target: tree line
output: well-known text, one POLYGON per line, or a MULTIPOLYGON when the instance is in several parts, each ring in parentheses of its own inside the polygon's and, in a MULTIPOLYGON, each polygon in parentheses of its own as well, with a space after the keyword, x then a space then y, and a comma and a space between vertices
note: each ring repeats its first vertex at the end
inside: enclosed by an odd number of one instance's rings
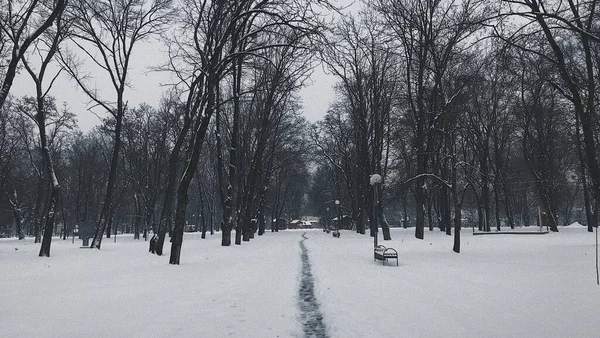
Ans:
POLYGON ((149 250, 161 256, 168 233, 171 241, 170 264, 179 264, 184 231, 190 224, 204 233, 220 230, 223 247, 244 242, 264 233, 269 222, 275 232, 281 219, 298 218, 304 214, 320 215, 328 223, 334 216, 348 215, 356 232, 373 236, 381 226, 385 239, 390 239, 389 224, 415 226, 415 236, 423 240, 426 226, 454 235, 454 251, 460 252, 460 230, 466 222, 482 231, 532 224, 543 213, 552 230, 578 216, 591 232, 597 221, 596 202, 600 193, 600 169, 597 158, 596 83, 600 68, 598 24, 595 1, 365 0, 360 11, 349 14, 333 2, 312 0, 275 1, 143 0, 70 1, 2 0, 0 8, 0 213, 1 231, 33 236, 41 243, 40 256, 49 256, 52 233, 66 235, 83 222, 94 222, 96 231, 90 246, 100 249, 103 239, 122 231, 149 239, 149 250), (158 108, 146 104, 128 107, 133 52, 150 39, 167 47, 168 61, 155 68, 173 75, 176 83, 166 88, 158 108), (322 120, 311 125, 303 117, 299 90, 310 81, 311 72, 318 63, 337 78, 336 98, 322 120), (60 74, 66 74, 106 117, 95 129, 82 134, 69 107, 48 94, 60 74), (35 96, 9 96, 16 73, 27 74, 35 83, 35 96), (94 75, 102 74, 110 79, 110 88, 95 89, 94 75), (372 173, 384 177, 380 188, 369 183, 372 173))
POLYGON ((1 10, 2 66, 2 187, 3 225, 13 219, 19 239, 28 234, 42 242, 40 256, 50 256, 50 238, 61 222, 64 236, 79 223, 93 221, 96 229, 91 246, 100 249, 104 235, 108 237, 120 230, 147 237, 151 229, 150 251, 162 256, 166 233, 171 237, 170 263, 179 264, 184 229, 188 223, 201 224, 203 231, 221 229, 223 246, 231 245, 234 228, 236 245, 265 232, 265 218, 281 218, 284 212, 298 215, 302 194, 299 190, 308 183, 306 122, 300 115, 298 91, 307 79, 313 63, 314 45, 325 25, 323 11, 334 8, 324 1, 178 1, 160 0, 74 1, 3 1, 1 10), (145 105, 129 108, 126 96, 131 84, 132 56, 138 45, 153 38, 168 47, 168 61, 156 67, 172 74, 178 81, 166 91, 158 108, 145 105), (77 130, 74 114, 65 106, 60 108, 48 93, 59 73, 67 74, 97 107, 108 114, 100 126, 85 134, 77 130), (16 73, 24 68, 36 83, 36 97, 16 97, 7 95, 16 73), (111 86, 100 91, 94 86, 94 74, 102 74, 110 79, 111 86))
POLYGON ((328 43, 319 51, 327 69, 338 78, 337 90, 338 98, 331 106, 324 119, 313 126, 312 142, 320 163, 310 195, 314 208, 324 215, 333 201, 339 198, 350 214, 358 232, 364 233, 368 223, 372 237, 379 226, 384 230, 384 239, 389 239, 388 218, 396 225, 414 226, 416 238, 424 239, 424 228, 437 228, 454 237, 454 252, 460 252, 460 229, 467 224, 483 232, 536 224, 539 219, 553 231, 558 231, 558 226, 576 220, 587 225, 590 232, 597 223, 597 201, 599 197, 597 91, 600 66, 598 54, 599 20, 596 1, 499 1, 471 0, 463 1, 366 0, 362 10, 356 15, 343 18, 332 28, 328 43), (383 198, 375 199, 375 187, 370 185, 369 176, 375 173, 383 175, 383 198))

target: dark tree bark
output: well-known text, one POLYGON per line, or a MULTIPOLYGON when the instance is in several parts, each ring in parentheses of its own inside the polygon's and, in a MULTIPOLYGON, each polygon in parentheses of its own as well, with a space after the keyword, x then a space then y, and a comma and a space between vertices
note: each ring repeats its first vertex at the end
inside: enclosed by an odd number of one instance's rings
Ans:
POLYGON ((177 204, 175 212, 175 220, 172 237, 172 242, 169 263, 179 265, 182 245, 185 222, 185 217, 187 206, 189 199, 188 192, 199 158, 200 152, 212 114, 215 102, 214 89, 210 89, 205 104, 206 108, 205 113, 199 123, 192 136, 192 141, 190 145, 190 154, 186 162, 186 166, 177 191, 177 204))
MULTIPOLYGON (((177 187, 177 180, 179 169, 180 154, 185 140, 191 126, 190 110, 186 108, 184 116, 182 128, 178 134, 177 139, 169 157, 168 168, 167 184, 163 201, 161 214, 157 228, 157 232, 150 241, 150 252, 155 253, 160 257, 163 253, 164 243, 167 231, 170 233, 172 228, 172 219, 174 203, 174 198, 177 187)), ((196 82, 198 85, 203 78, 199 77, 196 82)))
MULTIPOLYGON (((223 208, 224 212, 224 220, 227 222, 222 225, 222 228, 234 228, 233 220, 236 219, 238 221, 235 225, 235 245, 241 245, 242 233, 242 224, 239 223, 239 217, 234 217, 233 200, 235 194, 239 192, 234 187, 238 187, 239 178, 240 174, 237 169, 241 162, 238 160, 238 148, 240 145, 239 139, 240 123, 240 100, 242 73, 242 59, 238 58, 234 63, 232 71, 233 76, 232 78, 233 86, 232 90, 233 102, 233 123, 231 135, 231 141, 229 153, 230 158, 229 165, 228 186, 233 188, 227 190, 227 195, 225 204, 223 208)), ((234 42, 238 39, 235 36, 234 42)))
POLYGON ((49 257, 51 244, 52 232, 54 227, 56 215, 56 207, 58 198, 60 191, 60 186, 55 171, 51 154, 47 143, 45 130, 43 133, 41 129, 45 129, 45 118, 38 116, 38 123, 40 126, 40 133, 41 147, 45 158, 47 175, 51 180, 51 190, 49 203, 45 219, 45 226, 39 256, 44 256, 49 257))
MULTIPOLYGON (((456 155, 452 157, 451 164, 451 169, 452 167, 451 176, 452 196, 454 208, 454 234, 453 251, 460 254, 461 243, 460 234, 461 230, 462 214, 462 196, 459 200, 458 194, 457 179, 457 158, 454 144, 452 148, 452 153, 456 155)), ((464 190, 463 192, 463 198, 464 196, 464 190)))
POLYGON ((18 239, 21 240, 25 238, 24 231, 23 218, 22 211, 19 200, 17 191, 12 184, 7 178, 4 179, 8 181, 8 186, 3 184, 3 189, 7 195, 7 199, 10 205, 10 207, 15 223, 16 231, 18 239), (9 190, 11 192, 9 195, 9 190))
POLYGON ((584 201, 585 212, 587 227, 588 232, 594 232, 594 220, 593 213, 591 205, 590 196, 590 190, 587 177, 587 172, 585 162, 585 158, 583 152, 581 141, 581 133, 579 117, 576 115, 576 132, 575 139, 579 161, 579 167, 582 190, 584 201))
MULTIPOLYGON (((39 253, 39 256, 50 257, 51 241, 55 225, 58 199, 60 194, 60 185, 58 180, 46 130, 46 125, 48 121, 48 114, 54 108, 47 102, 46 95, 50 88, 44 90, 43 86, 47 68, 58 50, 60 42, 63 40, 66 32, 62 23, 62 14, 64 10, 64 4, 56 13, 54 19, 56 22, 56 29, 50 36, 49 41, 46 42, 48 49, 45 55, 41 55, 42 63, 38 72, 33 70, 22 54, 22 60, 25 67, 35 84, 36 91, 35 106, 35 115, 33 116, 38 128, 40 149, 42 154, 45 176, 49 182, 47 182, 50 187, 50 193, 43 213, 40 219, 44 219, 43 236, 39 253)), ((49 86, 55 82, 53 78, 49 86)))

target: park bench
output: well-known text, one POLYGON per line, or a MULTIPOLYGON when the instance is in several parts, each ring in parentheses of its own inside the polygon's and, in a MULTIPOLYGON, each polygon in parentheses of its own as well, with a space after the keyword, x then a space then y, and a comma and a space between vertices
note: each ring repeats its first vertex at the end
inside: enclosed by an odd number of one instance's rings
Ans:
POLYGON ((378 246, 374 248, 374 260, 381 260, 384 266, 386 261, 388 261, 388 259, 392 258, 396 259, 397 265, 398 267, 398 254, 396 250, 392 248, 386 248, 386 247, 382 245, 378 245, 378 246))

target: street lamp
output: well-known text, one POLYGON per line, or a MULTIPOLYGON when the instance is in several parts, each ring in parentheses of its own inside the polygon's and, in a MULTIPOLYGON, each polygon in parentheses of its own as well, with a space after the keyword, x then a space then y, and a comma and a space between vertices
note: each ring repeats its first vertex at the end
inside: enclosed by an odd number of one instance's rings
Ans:
POLYGON ((336 199, 335 202, 335 203, 337 210, 338 217, 337 230, 338 230, 338 232, 341 227, 341 223, 342 219, 341 218, 340 201, 336 199))
POLYGON ((324 226, 324 231, 327 232, 328 232, 330 218, 329 207, 326 207, 326 218, 324 226))
POLYGON ((374 214, 373 212, 374 218, 374 247, 377 247, 378 243, 378 216, 379 194, 379 188, 382 178, 379 174, 374 174, 370 176, 370 185, 372 185, 374 190, 374 214))

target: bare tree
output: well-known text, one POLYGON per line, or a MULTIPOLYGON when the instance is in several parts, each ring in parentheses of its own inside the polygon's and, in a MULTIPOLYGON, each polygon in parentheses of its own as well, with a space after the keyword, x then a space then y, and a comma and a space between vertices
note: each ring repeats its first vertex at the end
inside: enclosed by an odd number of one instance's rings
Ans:
POLYGON ((181 152, 191 124, 190 110, 181 103, 177 97, 176 92, 172 92, 163 102, 163 106, 162 110, 166 116, 171 116, 170 130, 175 134, 170 137, 173 144, 172 148, 168 150, 168 169, 161 212, 156 231, 150 242, 150 252, 162 255, 166 233, 172 231, 174 200, 176 188, 177 180, 180 170, 181 152), (181 126, 176 122, 182 120, 181 126))
MULTIPOLYGON (((417 168, 414 179, 415 188, 416 216, 415 238, 424 238, 425 209, 427 178, 436 178, 431 184, 439 184, 446 195, 450 193, 449 184, 433 172, 432 155, 442 150, 445 140, 439 133, 445 133, 443 123, 448 120, 448 107, 458 92, 450 92, 445 84, 448 74, 460 51, 478 28, 478 23, 485 9, 483 1, 464 1, 459 4, 453 1, 442 1, 438 0, 418 1, 414 0, 402 1, 377 0, 372 2, 378 12, 382 14, 391 31, 392 37, 398 40, 404 61, 403 97, 414 129, 413 147, 417 168)), ((447 167, 450 161, 446 161, 444 172, 449 172, 447 167)), ((448 216, 445 221, 450 225, 448 216)), ((450 212, 444 212, 447 217, 450 212)))
POLYGON ((342 102, 337 102, 331 106, 324 119, 315 125, 311 134, 314 151, 322 163, 326 163, 326 167, 334 173, 334 179, 329 188, 329 193, 330 198, 328 201, 330 209, 334 209, 333 201, 339 200, 343 203, 350 206, 353 221, 356 222, 359 218, 359 207, 358 207, 360 196, 355 180, 356 174, 356 154, 352 129, 352 125, 348 119, 347 114, 343 114, 344 109, 342 102))
POLYGON ((551 81, 561 95, 570 102, 576 115, 577 126, 581 128, 582 150, 590 177, 595 199, 598 200, 600 195, 600 165, 598 161, 598 119, 596 107, 598 103, 597 80, 597 50, 594 46, 600 42, 597 25, 598 15, 598 3, 594 1, 554 1, 524 0, 522 1, 502 1, 499 13, 500 22, 496 26, 495 35, 510 45, 517 47, 526 52, 542 57, 556 69, 557 77, 551 81), (518 16, 523 23, 517 26, 505 23, 503 18, 508 18, 518 16), (532 36, 539 37, 544 43, 528 44, 532 36))
MULTIPOLYGON (((25 238, 24 210, 25 204, 20 197, 22 190, 16 187, 23 188, 26 177, 20 180, 15 173, 20 171, 22 164, 24 151, 19 131, 15 125, 17 121, 24 119, 18 112, 11 108, 12 104, 10 99, 7 102, 8 109, 6 109, 4 114, 0 115, 0 187, 5 197, 15 223, 17 237, 20 241, 25 238)), ((4 229, 7 233, 9 229, 4 229)))
POLYGON ((523 155, 534 179, 543 213, 548 216, 543 218, 550 221, 549 228, 553 231, 558 232, 556 216, 559 208, 560 197, 565 195, 562 190, 566 187, 567 173, 575 171, 572 165, 572 158, 566 154, 572 153, 567 145, 571 140, 569 133, 573 129, 567 116, 561 112, 567 110, 566 104, 554 86, 545 79, 552 71, 547 63, 537 57, 529 59, 525 56, 522 62, 527 65, 527 72, 524 66, 521 70, 520 104, 518 108, 520 120, 522 127, 522 141, 523 155))
MULTIPOLYGON (((281 26, 288 26, 300 31, 312 30, 311 18, 317 16, 313 8, 318 2, 311 1, 282 3, 273 1, 240 1, 233 3, 227 3, 203 1, 186 1, 182 10, 184 21, 173 46, 176 51, 171 64, 188 91, 186 102, 186 110, 191 120, 190 134, 183 173, 177 189, 177 200, 170 263, 179 264, 180 253, 183 236, 183 227, 185 223, 185 212, 188 201, 188 189, 194 174, 211 117, 218 111, 220 103, 218 93, 221 81, 228 75, 233 75, 232 97, 234 114, 239 113, 241 85, 241 65, 244 56, 273 46, 253 42, 260 36, 281 26)), ((233 206, 234 187, 236 178, 237 145, 233 143, 229 150, 228 184, 224 184, 226 191, 222 195, 223 214, 222 221, 222 245, 230 245, 230 238, 234 223, 233 206)), ((225 182, 222 170, 218 170, 220 182, 225 182)), ((233 139, 238 139, 236 134, 233 139)))
POLYGON ((45 224, 43 230, 43 237, 39 255, 49 257, 50 253, 51 240, 54 227, 57 209, 57 205, 60 192, 60 184, 57 176, 46 129, 48 121, 48 115, 51 110, 46 103, 46 96, 60 72, 57 72, 48 84, 44 83, 49 66, 54 59, 60 44, 66 36, 66 29, 63 23, 62 18, 63 10, 58 12, 56 19, 56 28, 47 30, 45 36, 35 44, 33 55, 35 57, 39 56, 41 63, 37 72, 24 55, 22 59, 24 66, 35 84, 36 92, 36 100, 35 116, 31 116, 37 125, 39 134, 40 145, 40 149, 42 153, 44 169, 51 188, 47 204, 44 209, 44 213, 41 218, 45 220, 45 224))
POLYGON ((129 84, 129 75, 131 56, 135 48, 140 42, 148 39, 162 32, 172 17, 171 0, 132 0, 104 1, 76 0, 68 8, 68 18, 72 20, 71 41, 89 62, 104 72, 109 78, 115 94, 115 100, 103 99, 95 88, 88 81, 90 76, 84 73, 82 68, 84 64, 72 51, 62 53, 62 62, 67 72, 77 83, 82 90, 96 105, 101 107, 115 119, 114 133, 114 142, 104 200, 91 246, 100 249, 103 232, 110 234, 115 198, 115 187, 117 179, 117 166, 122 143, 121 137, 123 118, 126 110, 125 91, 129 84))
MULTIPOLYGON (((169 188, 176 190, 176 205, 173 229, 171 236, 172 243, 170 257, 170 264, 179 264, 185 221, 185 215, 189 199, 188 190, 195 172, 200 153, 212 115, 217 105, 217 90, 220 80, 228 70, 231 61, 224 62, 224 58, 231 49, 230 43, 232 34, 240 34, 237 18, 248 9, 236 4, 215 3, 207 1, 186 1, 182 10, 184 20, 173 38, 173 44, 174 54, 170 66, 186 87, 187 93, 184 116, 185 123, 179 134, 176 146, 170 157, 178 156, 185 140, 189 140, 185 154, 185 161, 179 185, 175 187, 175 182, 170 182, 169 188)), ((165 207, 170 207, 170 203, 165 198, 165 207)), ((173 165, 169 173, 173 173, 173 165)))
POLYGON ((51 27, 58 16, 60 16, 66 5, 67 0, 59 0, 50 2, 35 0, 2 0, 0 3, 0 74, 2 77, 2 83, 0 89, 0 114, 3 107, 18 70, 18 65, 32 43, 42 35, 47 29, 51 27))
POLYGON ((71 195, 68 199, 70 202, 70 209, 74 222, 78 223, 96 219, 100 212, 99 207, 101 204, 102 198, 101 194, 103 177, 107 174, 105 170, 107 160, 105 155, 106 151, 101 138, 102 136, 98 129, 93 129, 84 135, 80 133, 74 136, 66 152, 65 159, 67 162, 64 175, 64 184, 70 186, 71 195))
POLYGON ((379 173, 385 178, 387 173, 390 118, 391 110, 397 102, 396 95, 400 63, 396 56, 395 48, 379 29, 374 10, 366 10, 359 13, 359 21, 352 18, 344 19, 334 33, 334 43, 329 43, 325 59, 329 69, 341 80, 337 90, 346 102, 343 106, 351 125, 357 165, 353 177, 357 201, 356 221, 358 233, 364 233, 365 216, 369 216, 371 236, 374 236, 379 225, 374 223, 380 219, 385 241, 391 239, 387 222, 383 212, 383 199, 379 199, 374 206, 374 189, 368 182, 370 174, 379 173))
MULTIPOLYGON (((167 145, 168 125, 164 120, 164 111, 160 113, 147 104, 143 104, 129 111, 124 118, 124 154, 128 179, 132 184, 135 200, 139 199, 141 212, 135 214, 143 223, 143 238, 147 240, 148 231, 152 228, 156 234, 158 230, 154 226, 156 206, 164 177, 164 160, 167 156, 167 145)), ((139 232, 137 228, 133 238, 139 239, 139 232)))
POLYGON ((242 228, 243 241, 247 241, 252 238, 256 229, 252 225, 264 224, 264 216, 265 200, 268 189, 268 183, 270 154, 269 145, 280 136, 281 125, 287 115, 296 114, 298 107, 294 95, 305 81, 310 68, 312 55, 306 48, 298 48, 298 43, 293 40, 302 38, 291 31, 279 38, 275 36, 265 37, 270 42, 280 39, 282 47, 268 49, 262 52, 259 57, 253 59, 248 66, 253 77, 249 91, 252 96, 249 106, 244 109, 247 113, 243 118, 245 122, 242 132, 243 136, 240 140, 240 146, 242 150, 241 167, 245 169, 241 172, 240 217, 238 222, 242 228))

